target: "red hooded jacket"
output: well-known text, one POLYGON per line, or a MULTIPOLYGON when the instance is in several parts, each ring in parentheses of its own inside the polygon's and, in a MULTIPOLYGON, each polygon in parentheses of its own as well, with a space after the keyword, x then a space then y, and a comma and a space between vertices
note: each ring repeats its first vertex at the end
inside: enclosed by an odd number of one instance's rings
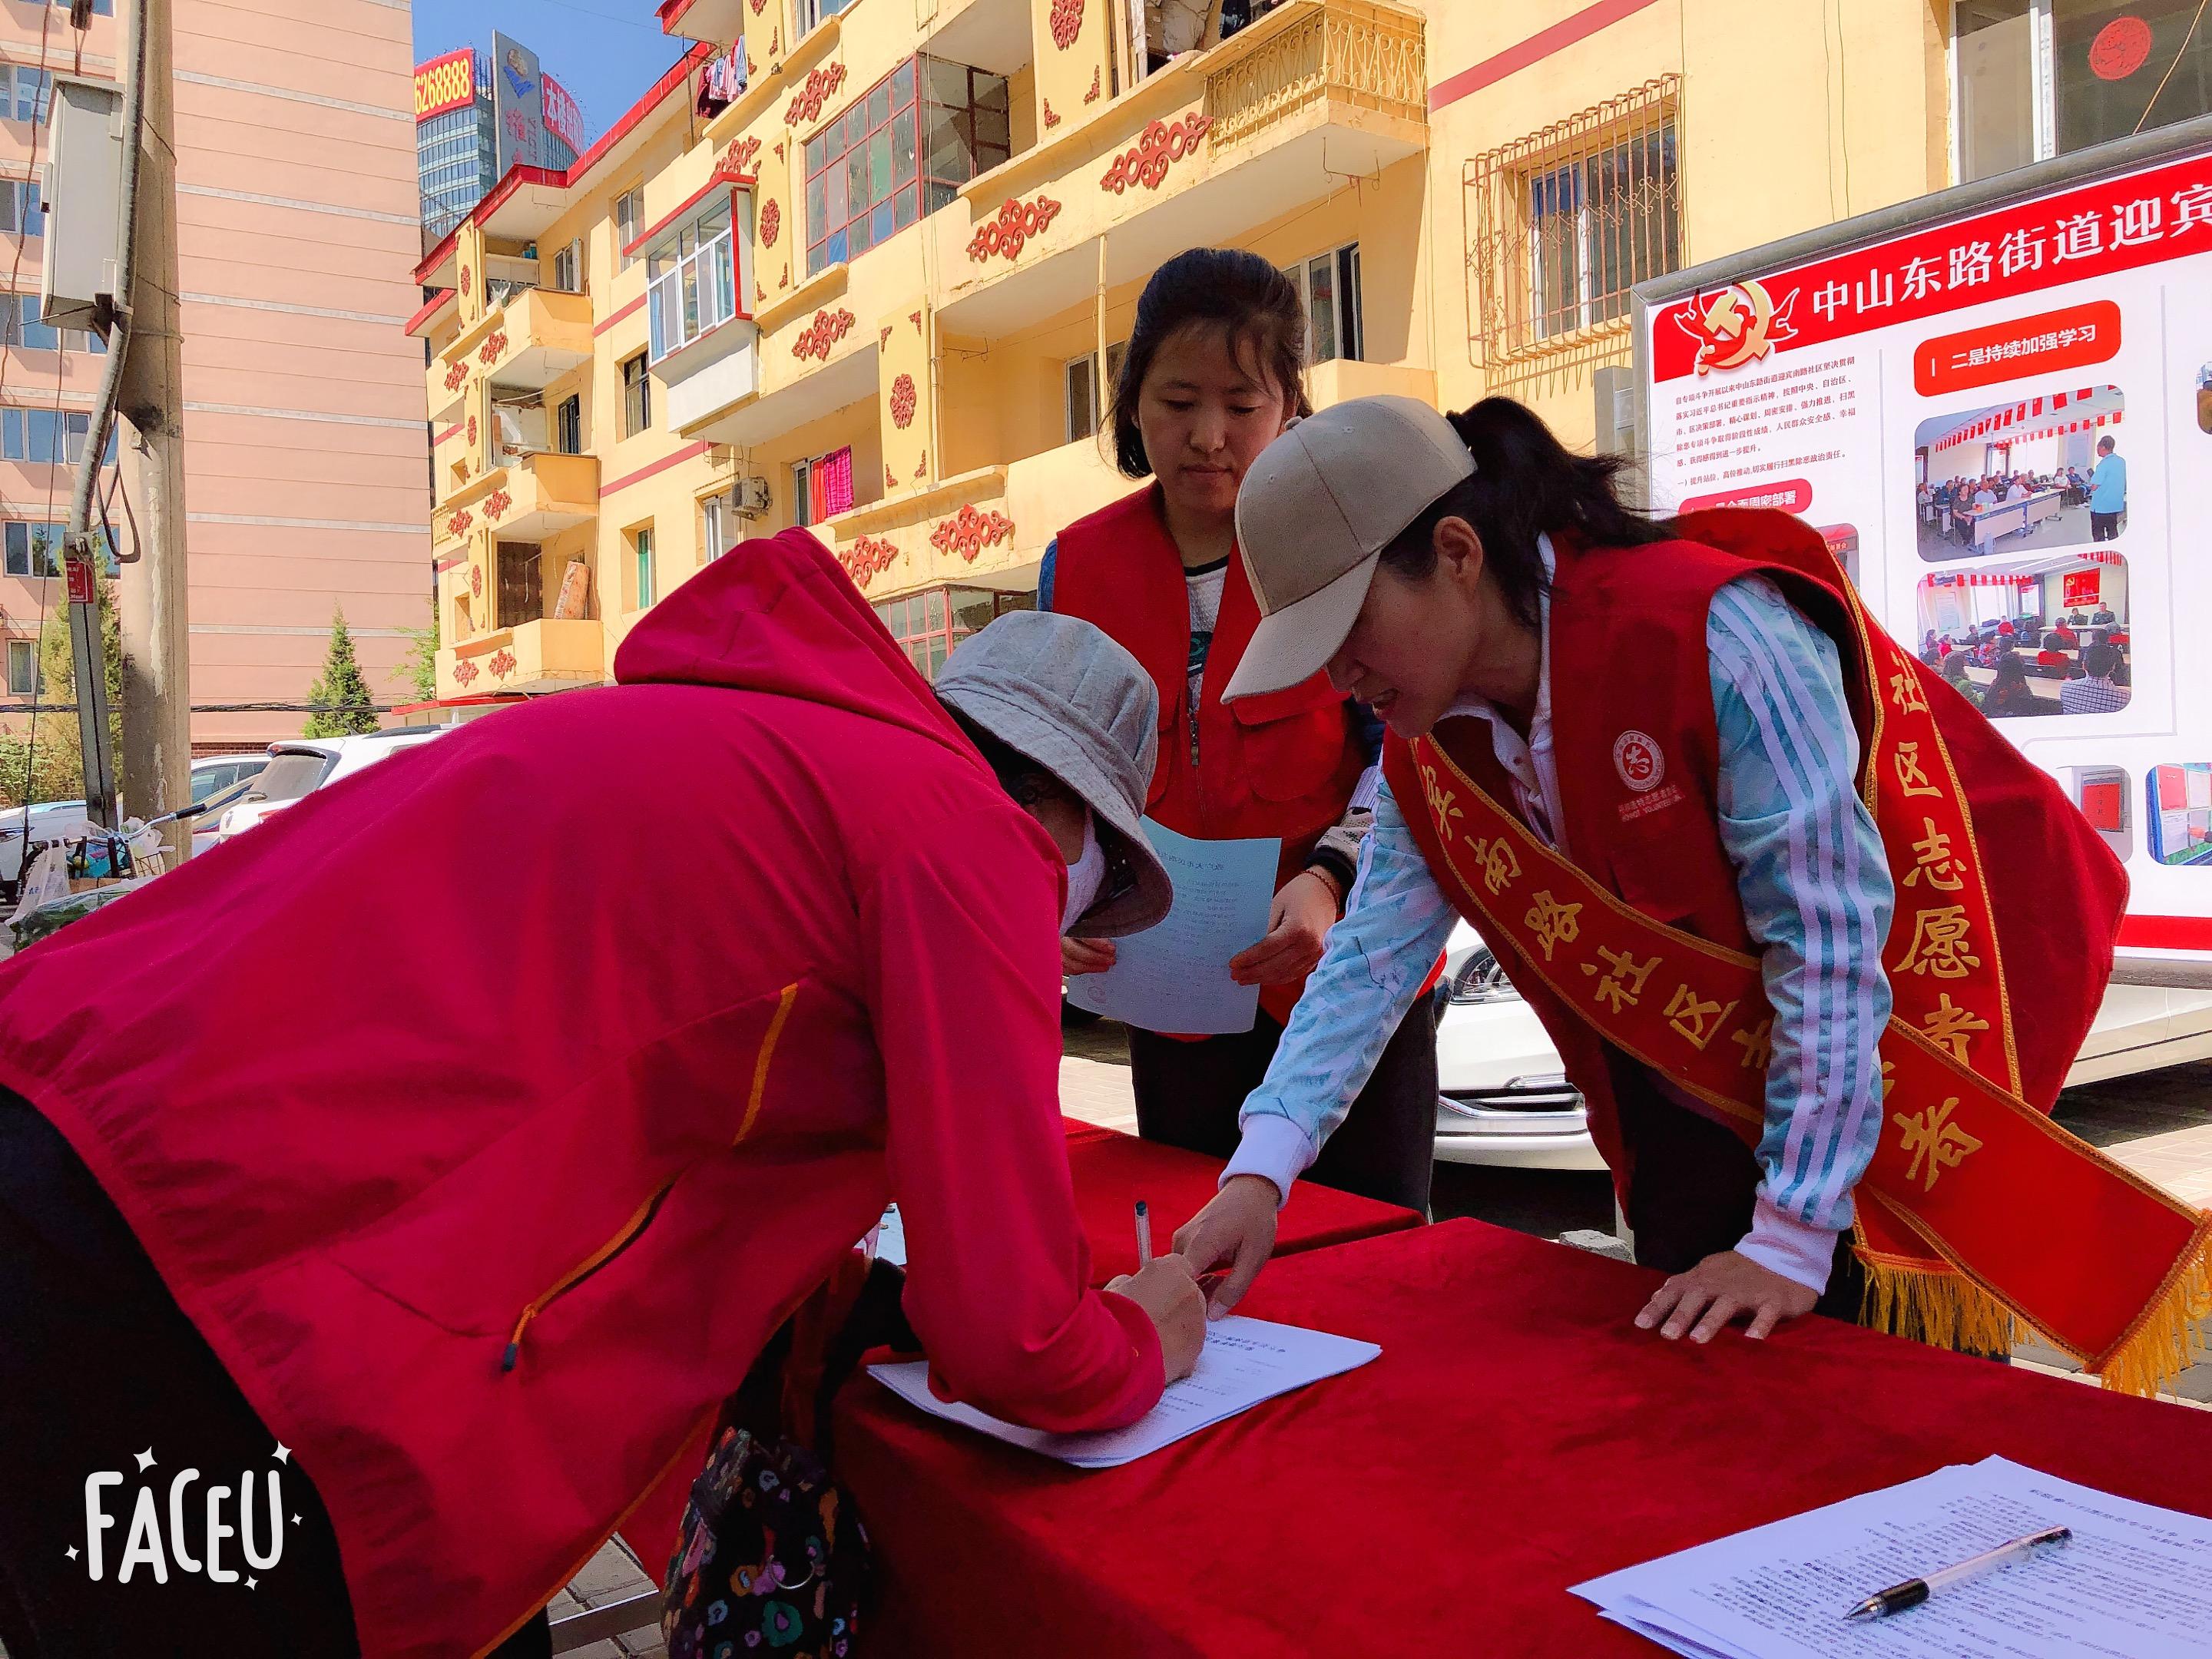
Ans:
POLYGON ((483 719, 331 787, 0 967, 0 1077, 60 1127, 128 1221, 178 1301, 319 1490, 334 1521, 366 1655, 467 1654, 490 1644, 554 1595, 666 1472, 689 1475, 700 1431, 778 1325, 896 1194, 907 1221, 908 1312, 947 1389, 999 1415, 1058 1431, 1121 1425, 1156 1401, 1163 1368, 1151 1322, 1126 1298, 1088 1291, 1056 1101, 1061 863, 1046 834, 1012 802, 820 545, 798 532, 743 546, 676 592, 636 628, 617 657, 617 688, 568 693, 483 719))

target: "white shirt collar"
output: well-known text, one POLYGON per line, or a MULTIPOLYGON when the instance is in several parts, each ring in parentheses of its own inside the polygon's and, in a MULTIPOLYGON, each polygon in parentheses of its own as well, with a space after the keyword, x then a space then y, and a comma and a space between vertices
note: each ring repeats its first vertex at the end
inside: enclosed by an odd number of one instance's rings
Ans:
POLYGON ((1539 596, 1540 671, 1537 698, 1526 740, 1488 698, 1466 697, 1451 706, 1442 718, 1478 717, 1490 723, 1493 752, 1510 778, 1524 817, 1541 838, 1563 847, 1559 791, 1553 746, 1549 629, 1552 599, 1550 588, 1556 568, 1556 553, 1547 535, 1540 535, 1537 544, 1546 580, 1539 596))

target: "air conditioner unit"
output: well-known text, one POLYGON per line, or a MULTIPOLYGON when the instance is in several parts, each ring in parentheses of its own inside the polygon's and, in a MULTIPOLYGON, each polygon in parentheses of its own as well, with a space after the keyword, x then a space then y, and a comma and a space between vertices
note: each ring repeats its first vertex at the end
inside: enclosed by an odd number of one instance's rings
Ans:
POLYGON ((739 480, 733 493, 738 514, 747 518, 757 518, 766 515, 770 511, 771 502, 769 483, 764 477, 750 476, 739 480))

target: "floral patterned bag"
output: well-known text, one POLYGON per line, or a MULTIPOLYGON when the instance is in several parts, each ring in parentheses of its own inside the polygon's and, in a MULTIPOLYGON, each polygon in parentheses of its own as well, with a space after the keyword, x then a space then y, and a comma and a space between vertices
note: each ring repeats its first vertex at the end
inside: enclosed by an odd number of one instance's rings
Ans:
POLYGON ((661 1628, 671 1659, 742 1659, 772 1653, 787 1659, 842 1659, 857 1636, 872 1567, 866 1535, 818 1457, 789 1439, 766 1445, 744 1427, 726 1426, 692 1489, 667 1581, 661 1628))
POLYGON ((895 1268, 848 1257, 778 1334, 726 1408, 714 1449, 693 1486, 665 1581, 661 1632, 671 1659, 842 1659, 854 1650, 872 1588, 872 1559, 866 1531, 829 1471, 830 1403, 871 1346, 913 1349, 915 1341, 898 1308, 904 1278, 895 1268))

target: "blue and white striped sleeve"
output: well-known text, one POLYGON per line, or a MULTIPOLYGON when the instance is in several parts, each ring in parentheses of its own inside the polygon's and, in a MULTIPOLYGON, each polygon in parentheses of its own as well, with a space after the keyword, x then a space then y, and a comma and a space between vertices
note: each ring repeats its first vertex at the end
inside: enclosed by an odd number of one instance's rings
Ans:
POLYGON ((1261 1085, 1248 1097, 1239 1114, 1240 1145, 1219 1179, 1243 1174, 1261 1174, 1277 1187, 1280 1203, 1349 1111, 1446 943, 1457 917, 1431 872, 1387 783, 1378 785, 1373 829, 1361 845, 1358 874, 1342 918, 1329 930, 1321 961, 1308 981, 1261 1085))
POLYGON ((1775 1016, 1762 1139, 1756 1151, 1763 1171, 1752 1229, 1739 1252, 1817 1291, 1826 1287, 1837 1236, 1853 1218, 1852 1191, 1873 1155, 1882 1123, 1879 1042, 1891 1013, 1891 995, 1881 959, 1895 893, 1878 831, 1856 787, 1859 752, 1834 643, 1792 607, 1771 581, 1753 577, 1729 583, 1714 596, 1708 618, 1711 680, 1719 735, 1718 799, 1720 835, 1734 866, 1748 933, 1763 954, 1763 982, 1775 1016))

